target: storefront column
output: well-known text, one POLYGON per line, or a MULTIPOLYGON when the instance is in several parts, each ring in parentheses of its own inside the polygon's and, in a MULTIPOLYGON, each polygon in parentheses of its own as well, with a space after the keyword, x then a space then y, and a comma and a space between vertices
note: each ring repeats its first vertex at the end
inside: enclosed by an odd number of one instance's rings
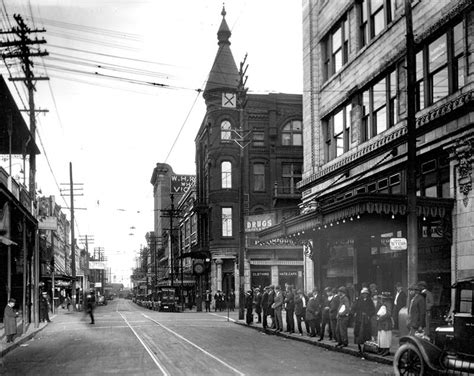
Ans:
POLYGON ((215 260, 216 266, 216 288, 218 291, 222 291, 222 266, 223 262, 221 258, 215 260))
POLYGON ((214 262, 211 263, 211 287, 211 292, 214 293, 217 291, 217 265, 214 259, 214 262))
POLYGON ((276 287, 279 283, 279 269, 278 265, 272 265, 271 268, 271 281, 272 285, 276 287))
POLYGON ((304 292, 306 293, 312 291, 314 287, 314 264, 313 260, 306 256, 304 256, 304 269, 305 275, 304 292))

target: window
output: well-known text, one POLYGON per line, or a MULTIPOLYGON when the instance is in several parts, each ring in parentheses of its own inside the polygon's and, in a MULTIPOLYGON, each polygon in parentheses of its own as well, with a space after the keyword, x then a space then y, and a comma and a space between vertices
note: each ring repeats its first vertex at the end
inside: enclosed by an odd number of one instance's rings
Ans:
POLYGON ((231 140, 231 123, 227 120, 225 120, 221 122, 221 140, 231 140))
POLYGON ((224 207, 220 210, 222 210, 222 236, 225 237, 230 237, 233 235, 232 230, 232 208, 230 207, 224 207))
POLYGON ((398 118, 397 78, 396 70, 394 70, 371 86, 361 94, 362 98, 361 100, 363 108, 362 115, 362 139, 365 141, 383 132, 390 127, 394 125, 398 118))
POLYGON ((264 132, 262 131, 253 131, 253 136, 252 143, 254 147, 263 147, 265 146, 264 137, 264 132))
POLYGON ((360 35, 361 45, 364 46, 368 44, 371 40, 381 33, 392 19, 392 14, 393 0, 363 0, 360 4, 360 35))
POLYGON ((421 164, 420 172, 417 178, 417 195, 427 197, 437 197, 450 198, 449 179, 449 163, 447 158, 445 155, 425 162, 421 164))
POLYGON ((301 179, 302 173, 302 169, 300 164, 292 163, 282 163, 282 189, 281 193, 288 194, 293 194, 297 192, 296 185, 301 179))
POLYGON ((302 146, 302 122, 299 120, 293 120, 285 125, 282 130, 282 145, 287 146, 302 146))
POLYGON ((416 109, 420 110, 430 105, 456 91, 461 87, 465 85, 465 40, 464 35, 463 22, 459 22, 434 40, 424 46, 416 55, 416 109))
POLYGON ((327 119, 326 122, 326 158, 328 161, 338 157, 349 150, 350 146, 351 113, 352 105, 348 104, 327 119))
POLYGON ((349 25, 345 16, 340 22, 336 24, 332 31, 326 37, 323 42, 324 64, 324 80, 326 80, 334 74, 337 73, 348 60, 349 36, 349 25))
POLYGON ((221 183, 221 188, 224 189, 232 188, 232 166, 231 162, 227 161, 223 161, 221 164, 221 178, 222 176, 221 183))
POLYGON ((253 179, 254 191, 257 192, 261 192, 265 191, 265 165, 262 163, 255 163, 253 166, 253 179))

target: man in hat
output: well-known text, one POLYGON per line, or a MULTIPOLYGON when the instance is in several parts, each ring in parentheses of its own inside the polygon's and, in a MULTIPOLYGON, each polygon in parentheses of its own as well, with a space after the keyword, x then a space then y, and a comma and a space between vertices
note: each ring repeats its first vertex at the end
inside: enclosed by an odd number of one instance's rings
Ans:
POLYGON ((262 321, 261 317, 262 309, 262 293, 261 293, 259 288, 257 286, 254 291, 254 300, 255 312, 257 315, 257 323, 261 323, 262 321))
POLYGON ((41 322, 48 321, 46 322, 51 322, 50 318, 49 317, 49 301, 48 296, 46 291, 43 291, 40 298, 40 320, 41 322))
POLYGON ((425 326, 426 309, 425 304, 425 300, 422 296, 420 286, 417 284, 413 284, 415 285, 410 286, 409 291, 410 301, 408 309, 407 327, 409 330, 409 335, 414 335, 416 331, 422 331, 425 326))
POLYGON ((267 285, 265 288, 264 286, 264 291, 262 295, 262 299, 261 301, 263 318, 262 319, 262 326, 265 330, 266 329, 268 325, 267 321, 268 311, 269 288, 267 285))
POLYGON ((407 297, 405 292, 403 291, 403 287, 401 283, 397 282, 395 286, 396 290, 394 301, 393 313, 392 313, 394 321, 394 329, 398 329, 398 318, 399 312, 402 308, 406 306, 407 297))
POLYGON ((420 286, 421 294, 424 297, 425 301, 425 308, 426 312, 425 317, 425 331, 426 335, 430 336, 431 316, 431 310, 434 304, 434 299, 432 294, 428 289, 427 283, 425 281, 421 281, 417 284, 420 286))
POLYGON ((4 328, 7 341, 5 342, 9 343, 14 341, 14 338, 17 333, 17 322, 16 320, 19 314, 14 309, 15 304, 17 300, 10 298, 4 310, 4 315, 3 320, 4 324, 4 328))
POLYGON ((211 290, 206 290, 205 299, 205 310, 206 312, 210 312, 211 301, 212 299, 212 295, 210 291, 211 290))
POLYGON ((292 285, 288 285, 286 291, 285 300, 284 298, 286 316, 287 330, 285 330, 289 333, 294 333, 294 312, 295 308, 294 297, 293 287, 292 285))
POLYGON ((275 288, 275 296, 274 301, 272 306, 274 310, 275 319, 276 331, 283 331, 283 327, 282 312, 284 300, 283 294, 279 285, 278 284, 275 288))
POLYGON ((269 288, 267 308, 268 313, 270 316, 272 320, 271 329, 276 329, 276 322, 275 318, 273 305, 276 293, 275 295, 274 285, 270 285, 269 288))
POLYGON ((347 292, 346 287, 342 286, 338 289, 339 301, 339 305, 337 315, 337 326, 336 330, 338 334, 338 342, 336 346, 341 348, 348 346, 348 326, 350 309, 350 305, 349 300, 347 296, 347 292))

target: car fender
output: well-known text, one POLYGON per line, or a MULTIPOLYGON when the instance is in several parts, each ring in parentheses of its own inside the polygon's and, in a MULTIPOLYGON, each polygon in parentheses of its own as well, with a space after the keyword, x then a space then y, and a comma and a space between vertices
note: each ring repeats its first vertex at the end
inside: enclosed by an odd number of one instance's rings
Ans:
POLYGON ((441 365, 441 358, 444 351, 440 348, 428 341, 414 336, 405 336, 400 338, 399 343, 401 345, 405 343, 410 343, 418 348, 428 368, 438 371, 442 370, 443 368, 441 365))

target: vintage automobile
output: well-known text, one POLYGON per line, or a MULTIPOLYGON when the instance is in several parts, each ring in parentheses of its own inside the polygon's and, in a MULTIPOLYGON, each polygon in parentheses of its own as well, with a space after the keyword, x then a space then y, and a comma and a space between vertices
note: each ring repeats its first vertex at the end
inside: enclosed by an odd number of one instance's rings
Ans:
POLYGON ((405 336, 400 338, 400 346, 394 357, 393 364, 395 375, 467 375, 474 374, 474 277, 456 281, 452 286, 455 292, 455 299, 453 308, 448 318, 449 325, 436 328, 433 342, 420 336, 405 336))

